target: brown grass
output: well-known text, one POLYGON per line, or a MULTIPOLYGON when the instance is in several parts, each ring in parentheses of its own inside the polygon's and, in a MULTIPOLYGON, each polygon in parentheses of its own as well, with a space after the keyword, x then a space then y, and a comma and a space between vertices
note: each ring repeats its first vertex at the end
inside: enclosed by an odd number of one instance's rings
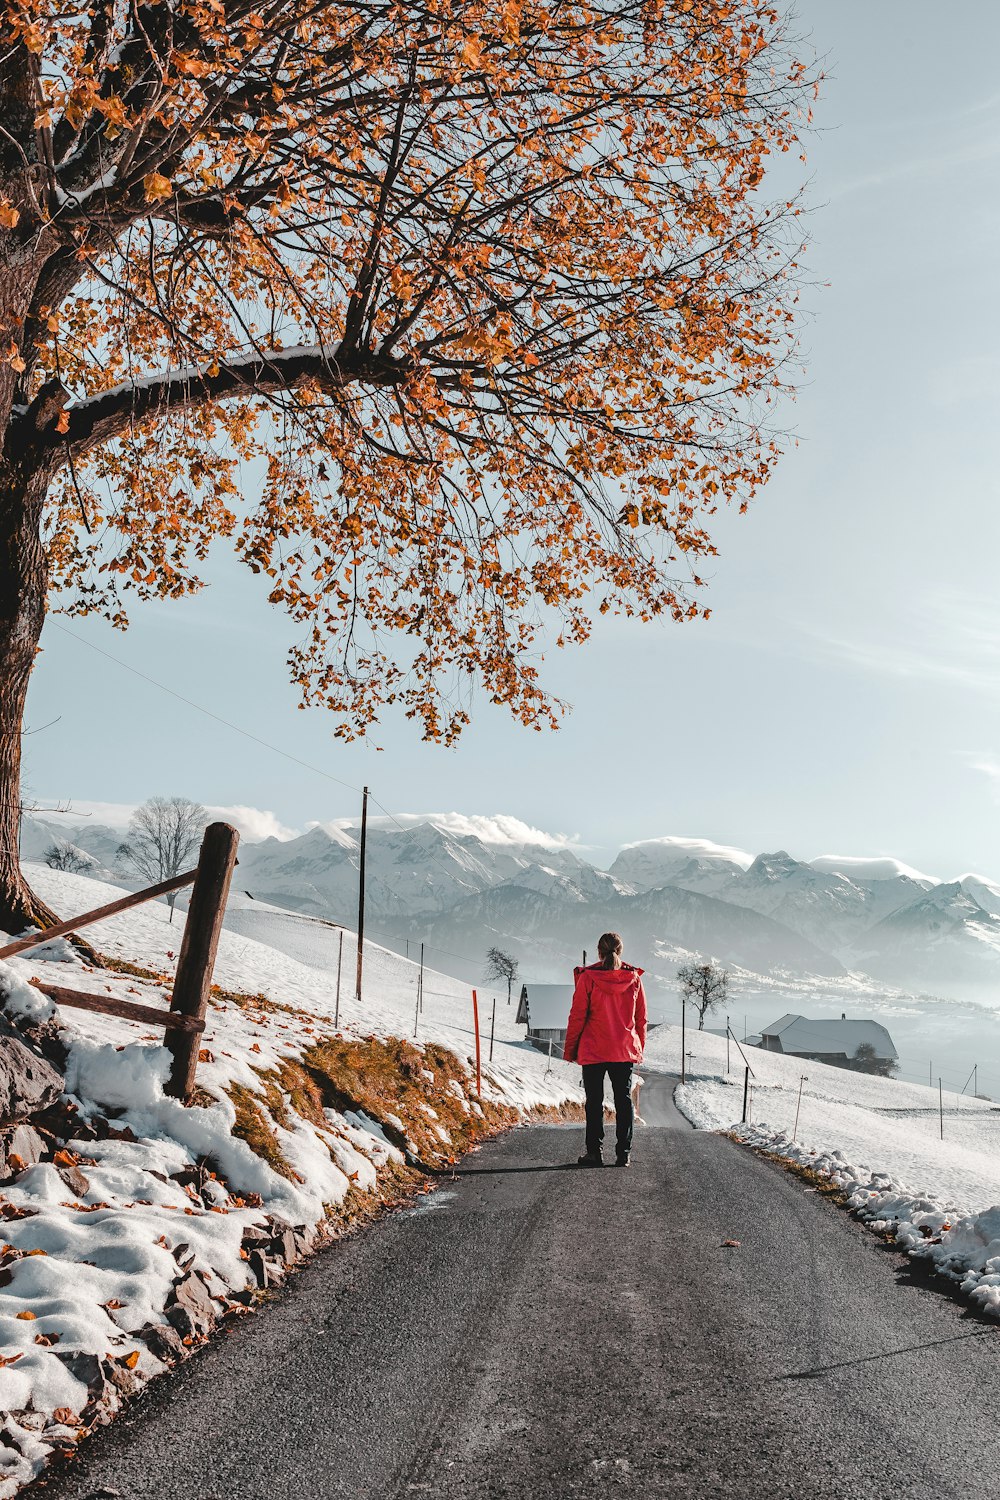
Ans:
MULTIPOLYGON (((244 1140, 253 1152, 284 1177, 294 1181, 296 1175, 283 1154, 271 1124, 261 1106, 261 1099, 244 1085, 234 1082, 229 1085, 228 1092, 236 1112, 233 1134, 244 1140)), ((279 1104, 283 1102, 278 1092, 279 1104)))

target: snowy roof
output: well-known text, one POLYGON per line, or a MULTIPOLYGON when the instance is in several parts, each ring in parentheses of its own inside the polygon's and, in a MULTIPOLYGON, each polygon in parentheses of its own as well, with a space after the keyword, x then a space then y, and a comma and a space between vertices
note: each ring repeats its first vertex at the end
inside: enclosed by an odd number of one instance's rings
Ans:
POLYGON ((860 1045, 866 1043, 872 1046, 877 1057, 895 1059, 898 1055, 887 1029, 876 1021, 865 1019, 815 1019, 789 1013, 762 1029, 761 1038, 779 1037, 784 1053, 811 1054, 845 1054, 852 1058, 860 1045))
POLYGON ((567 1026, 574 990, 573 984, 538 984, 527 981, 522 987, 522 997, 526 992, 531 1029, 555 1029, 567 1026))

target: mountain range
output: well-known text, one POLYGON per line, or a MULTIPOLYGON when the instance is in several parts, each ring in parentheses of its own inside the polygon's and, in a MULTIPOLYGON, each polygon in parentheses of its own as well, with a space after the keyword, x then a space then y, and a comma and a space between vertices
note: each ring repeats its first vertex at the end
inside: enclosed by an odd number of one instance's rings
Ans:
MULTIPOLYGON (((522 974, 542 980, 561 978, 606 928, 622 931, 629 954, 644 966, 665 950, 698 954, 764 974, 834 977, 856 971, 911 990, 962 999, 992 997, 1000 984, 1000 886, 976 875, 941 884, 892 860, 821 858, 808 863, 781 851, 751 855, 706 841, 662 837, 625 846, 605 871, 557 840, 496 841, 450 827, 448 818, 428 818, 402 826, 381 822, 368 829, 366 881, 368 935, 394 946, 424 944, 478 972, 487 948, 497 945, 517 957, 522 974)), ((298 837, 242 844, 235 884, 253 898, 347 925, 357 922, 359 833, 353 825, 316 826, 298 837)), ((41 819, 26 817, 21 828, 23 858, 40 860, 57 837, 75 846, 98 878, 128 883, 116 861, 121 836, 103 825, 57 828, 41 819)))

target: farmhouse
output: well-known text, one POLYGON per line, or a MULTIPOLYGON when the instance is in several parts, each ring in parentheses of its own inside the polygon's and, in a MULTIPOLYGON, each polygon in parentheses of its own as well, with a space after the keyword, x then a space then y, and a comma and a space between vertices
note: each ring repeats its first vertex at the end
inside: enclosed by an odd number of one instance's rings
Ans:
POLYGON ((550 1040, 554 1050, 564 1044, 574 990, 574 986, 570 984, 539 984, 528 982, 522 985, 516 1021, 527 1026, 527 1039, 547 1051, 550 1040))
POLYGON ((884 1062, 894 1062, 898 1055, 888 1031, 878 1022, 868 1019, 847 1019, 843 1013, 840 1019, 814 1019, 790 1013, 762 1029, 759 1045, 762 1049, 842 1067, 855 1057, 860 1046, 870 1046, 875 1059, 884 1062))

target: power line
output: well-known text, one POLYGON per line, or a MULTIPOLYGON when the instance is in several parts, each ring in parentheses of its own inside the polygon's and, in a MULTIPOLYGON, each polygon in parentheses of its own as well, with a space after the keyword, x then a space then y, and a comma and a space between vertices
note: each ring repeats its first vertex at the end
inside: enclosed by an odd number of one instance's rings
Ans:
POLYGON ((208 709, 102 648, 71 631, 55 620, 50 620, 50 624, 56 629, 190 707, 257 744, 310 771, 360 795, 362 789, 335 776, 268 742, 208 709))

